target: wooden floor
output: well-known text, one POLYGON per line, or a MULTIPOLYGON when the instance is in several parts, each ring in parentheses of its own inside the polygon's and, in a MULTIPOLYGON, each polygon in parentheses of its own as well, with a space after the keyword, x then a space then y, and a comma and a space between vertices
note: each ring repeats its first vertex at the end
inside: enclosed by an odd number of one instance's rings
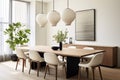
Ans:
MULTIPOLYGON (((37 75, 36 70, 31 70, 31 74, 30 75, 28 74, 29 66, 26 66, 24 73, 21 71, 21 64, 18 65, 18 70, 15 70, 15 68, 16 62, 10 61, 6 61, 8 62, 0 62, 0 80, 56 80, 55 79, 54 69, 51 68, 50 70, 50 74, 51 75, 47 74, 46 79, 43 78, 44 74, 44 68, 42 68, 39 74, 39 77, 37 77, 37 75)), ((120 80, 120 69, 118 68, 113 68, 101 67, 103 76, 103 80, 120 80)), ((77 80, 77 75, 71 78, 67 79, 65 77, 63 72, 64 72, 62 68, 63 67, 59 67, 58 74, 58 80, 77 80)), ((82 73, 81 80, 87 80, 86 77, 86 75, 84 69, 83 69, 82 73)), ((95 75, 96 80, 100 80, 99 77, 100 79, 97 68, 96 70, 96 74, 95 72, 96 77, 95 75)), ((91 75, 92 76, 90 73, 90 79, 88 80, 92 80, 92 79, 91 75)))

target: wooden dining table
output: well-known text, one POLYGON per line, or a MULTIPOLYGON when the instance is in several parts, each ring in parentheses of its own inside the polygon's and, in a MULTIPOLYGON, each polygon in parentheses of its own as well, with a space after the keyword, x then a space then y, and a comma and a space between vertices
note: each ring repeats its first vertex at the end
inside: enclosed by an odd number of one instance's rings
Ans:
POLYGON ((66 78, 70 78, 72 76, 76 75, 78 72, 78 67, 79 69, 78 64, 80 62, 80 58, 87 55, 96 54, 102 52, 104 52, 104 50, 92 50, 78 49, 68 48, 64 48, 61 50, 54 50, 50 47, 52 46, 48 46, 36 45, 37 46, 32 46, 28 47, 30 46, 16 47, 21 49, 24 50, 35 50, 36 51, 45 53, 46 52, 51 53, 55 53, 53 54, 65 56, 67 57, 67 64, 66 68, 67 70, 66 74, 66 78))

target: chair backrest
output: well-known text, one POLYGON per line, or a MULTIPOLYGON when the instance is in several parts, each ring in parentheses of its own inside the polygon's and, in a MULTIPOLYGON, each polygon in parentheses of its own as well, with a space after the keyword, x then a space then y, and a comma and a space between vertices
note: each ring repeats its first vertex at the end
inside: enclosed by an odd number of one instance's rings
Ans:
MULTIPOLYGON (((28 47, 28 45, 20 45, 20 47, 28 47)), ((28 52, 30 50, 25 50, 24 48, 23 52, 28 52)))
POLYGON ((90 66, 96 66, 101 64, 103 60, 103 53, 98 53, 94 55, 88 64, 90 66))
POLYGON ((30 49, 29 58, 35 61, 43 61, 43 58, 41 57, 37 51, 31 50, 30 49))
POLYGON ((16 54, 18 58, 22 58, 26 59, 27 57, 24 53, 22 49, 17 48, 15 49, 16 53, 16 54))
POLYGON ((94 48, 92 47, 85 47, 82 49, 90 50, 94 50, 94 48))
POLYGON ((52 53, 44 53, 44 58, 46 63, 54 65, 58 65, 59 64, 59 60, 56 54, 52 53))

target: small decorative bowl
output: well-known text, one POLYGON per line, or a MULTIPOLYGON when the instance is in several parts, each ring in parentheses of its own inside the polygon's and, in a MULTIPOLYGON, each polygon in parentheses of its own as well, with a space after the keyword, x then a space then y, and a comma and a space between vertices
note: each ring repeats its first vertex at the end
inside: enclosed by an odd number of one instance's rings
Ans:
POLYGON ((60 48, 57 46, 52 46, 51 48, 54 50, 58 50, 60 48))

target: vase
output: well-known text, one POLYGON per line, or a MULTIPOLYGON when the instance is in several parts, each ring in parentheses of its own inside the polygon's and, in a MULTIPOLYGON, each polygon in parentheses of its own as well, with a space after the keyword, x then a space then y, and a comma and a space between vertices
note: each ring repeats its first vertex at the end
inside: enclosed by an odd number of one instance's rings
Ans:
POLYGON ((62 50, 62 42, 59 42, 59 49, 62 50))

